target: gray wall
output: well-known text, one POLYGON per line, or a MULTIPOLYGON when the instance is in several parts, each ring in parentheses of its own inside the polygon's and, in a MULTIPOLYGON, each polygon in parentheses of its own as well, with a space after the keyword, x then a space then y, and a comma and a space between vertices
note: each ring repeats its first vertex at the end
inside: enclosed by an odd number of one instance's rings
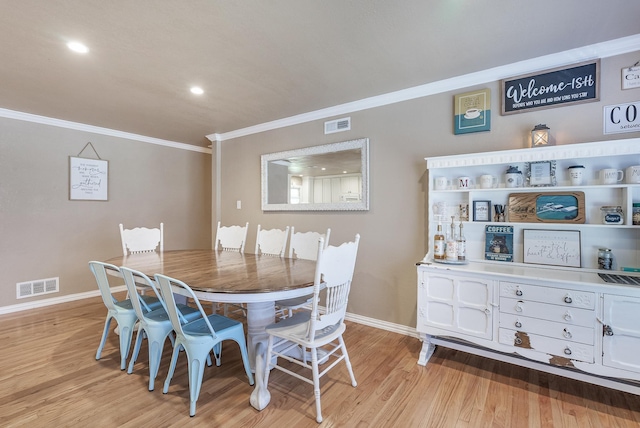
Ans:
POLYGON ((361 243, 348 311, 356 314, 408 326, 416 326, 416 262, 423 258, 427 248, 425 226, 427 219, 425 157, 521 148, 527 147, 531 129, 538 123, 547 123, 558 144, 566 144, 637 137, 640 133, 602 135, 603 106, 640 100, 640 89, 621 91, 620 70, 635 63, 640 55, 636 53, 603 59, 601 63, 601 101, 505 116, 500 115, 500 90, 498 82, 413 100, 350 114, 352 121, 352 130, 323 136, 323 120, 221 142, 221 190, 219 210, 223 224, 251 223, 246 249, 255 246, 255 229, 258 224, 268 228, 292 225, 299 231, 332 229, 331 242, 335 244, 353 238, 356 232, 361 234, 361 243), (366 212, 333 212, 277 213, 260 211, 260 154, 349 140, 363 137, 370 138, 370 210, 366 212), (454 94, 487 87, 492 91, 492 128, 490 132, 459 135, 453 135, 453 98, 454 94), (242 200, 242 209, 236 210, 236 200, 242 200))
MULTIPOLYGON (((0 119, 0 273, 0 307, 31 302, 37 300, 96 290, 96 285, 86 263, 92 259, 104 260, 122 253, 118 225, 156 227, 164 221, 165 250, 189 248, 211 248, 211 214, 212 206, 211 155, 74 130, 10 119, 0 119), (69 156, 76 156, 90 140, 101 158, 109 161, 109 200, 105 202, 93 201, 69 201, 69 156), (60 293, 16 300, 16 283, 52 277, 60 277, 60 293)), ((81 156, 95 158, 93 151, 88 147, 81 156)))

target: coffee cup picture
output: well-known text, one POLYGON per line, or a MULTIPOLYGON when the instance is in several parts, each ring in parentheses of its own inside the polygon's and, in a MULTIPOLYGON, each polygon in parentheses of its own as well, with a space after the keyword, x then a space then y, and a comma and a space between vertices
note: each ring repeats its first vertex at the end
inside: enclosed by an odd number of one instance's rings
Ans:
POLYGON ((479 117, 482 112, 483 111, 477 108, 470 108, 472 109, 467 109, 464 115, 464 118, 467 119, 474 119, 479 117))
POLYGON ((636 166, 631 166, 626 169, 626 182, 630 184, 639 183, 640 183, 640 165, 634 165, 636 166))

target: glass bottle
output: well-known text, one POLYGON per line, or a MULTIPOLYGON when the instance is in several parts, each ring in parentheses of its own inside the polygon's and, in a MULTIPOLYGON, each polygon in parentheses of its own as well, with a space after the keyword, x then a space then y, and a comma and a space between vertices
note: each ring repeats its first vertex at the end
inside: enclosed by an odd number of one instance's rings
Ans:
POLYGON ((441 260, 445 259, 445 247, 446 243, 445 241, 445 237, 442 231, 442 226, 439 222, 437 226, 437 231, 434 237, 433 249, 434 255, 434 259, 441 260))
POLYGON ((452 220, 450 230, 450 235, 447 240, 446 247, 446 261, 457 261, 458 257, 456 236, 456 231, 454 222, 455 216, 451 216, 452 220))
POLYGON ((464 236, 463 229, 463 224, 464 223, 460 222, 459 229, 459 234, 457 238, 457 259, 460 261, 465 261, 466 257, 466 240, 464 236))

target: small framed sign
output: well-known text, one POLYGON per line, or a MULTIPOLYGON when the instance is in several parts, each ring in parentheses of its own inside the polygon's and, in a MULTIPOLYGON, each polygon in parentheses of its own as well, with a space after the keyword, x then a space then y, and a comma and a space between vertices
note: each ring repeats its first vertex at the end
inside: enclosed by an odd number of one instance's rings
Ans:
POLYGON ((487 200, 478 200, 473 202, 473 221, 486 222, 490 222, 491 206, 491 201, 487 200))
POLYGON ((69 156, 69 200, 83 200, 104 201, 108 201, 108 161, 99 159, 93 159, 69 156))
POLYGON ((525 229, 523 232, 523 248, 524 246, 523 259, 524 263, 529 263, 570 267, 581 267, 581 250, 580 231, 546 230, 537 230, 525 229))
POLYGON ((555 159, 550 161, 546 161, 526 162, 526 175, 529 187, 556 186, 556 181, 555 173, 556 171, 556 163, 555 159))

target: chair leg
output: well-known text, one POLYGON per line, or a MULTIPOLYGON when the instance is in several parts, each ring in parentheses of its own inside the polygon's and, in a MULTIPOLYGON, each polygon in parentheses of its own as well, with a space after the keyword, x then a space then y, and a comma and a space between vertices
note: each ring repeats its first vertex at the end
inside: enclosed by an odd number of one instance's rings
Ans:
MULTIPOLYGON (((214 346, 212 351, 215 358, 216 364, 217 367, 221 366, 221 360, 222 346, 222 342, 220 342, 215 345, 214 346)), ((209 360, 208 360, 207 362, 210 367, 209 360)))
POLYGON ((342 355, 343 353, 345 363, 347 367, 351 380, 353 388, 357 386, 357 384, 352 368, 348 354, 347 349, 342 336, 339 336, 339 341, 341 349, 342 355))
POLYGON ((122 325, 120 329, 120 336, 119 334, 120 342, 121 369, 121 370, 125 370, 127 368, 126 361, 129 351, 133 334, 133 325, 122 325))
POLYGON ((190 416, 194 416, 196 412, 196 403, 198 399, 202 383, 204 368, 206 357, 204 356, 198 356, 189 359, 188 364, 190 399, 190 416))
POLYGON ((168 373, 164 383, 163 392, 164 394, 168 393, 169 386, 172 378, 174 374, 178 357, 182 346, 177 340, 173 350, 172 357, 168 373))
POLYGON ((136 340, 134 344, 134 348, 132 354, 128 367, 127 373, 129 374, 133 373, 134 365, 137 360, 141 346, 142 340, 144 336, 143 331, 139 325, 137 333, 136 340))
POLYGON ((165 341, 166 341, 166 335, 161 341, 148 339, 149 343, 148 342, 149 350, 149 373, 150 377, 149 382, 149 391, 153 391, 155 384, 155 379, 158 373, 165 341))
POLYGON ((248 352, 246 344, 244 338, 244 334, 243 332, 241 338, 237 340, 234 339, 238 344, 240 348, 242 358, 245 371, 249 380, 250 385, 254 385, 254 378, 252 373, 250 367, 248 356, 248 352))
POLYGON ((314 391, 316 408, 316 420, 319 424, 323 420, 321 411, 320 390, 319 373, 317 352, 317 348, 310 348, 312 359, 312 371, 314 391))
POLYGON ((106 341, 110 327, 112 317, 108 315, 105 321, 105 324, 103 332, 99 346, 96 353, 96 360, 99 360, 101 357, 101 353, 103 349, 106 342, 106 341))
MULTIPOLYGON (((268 384, 269 376, 271 368, 271 364, 273 344, 273 336, 269 336, 265 360, 264 384, 264 388, 266 389, 268 388, 268 384)), ((257 374, 257 369, 256 372, 257 374)))

